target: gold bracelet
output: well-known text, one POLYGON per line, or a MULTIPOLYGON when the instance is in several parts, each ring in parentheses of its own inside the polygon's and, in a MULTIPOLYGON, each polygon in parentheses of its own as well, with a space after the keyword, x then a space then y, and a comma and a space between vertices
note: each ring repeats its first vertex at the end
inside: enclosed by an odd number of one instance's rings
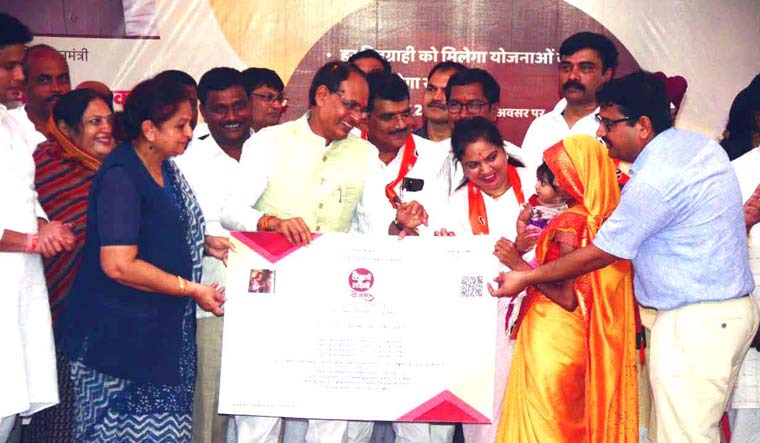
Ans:
POLYGON ((185 279, 179 275, 177 275, 178 282, 179 286, 180 296, 184 296, 186 294, 187 284, 185 279))

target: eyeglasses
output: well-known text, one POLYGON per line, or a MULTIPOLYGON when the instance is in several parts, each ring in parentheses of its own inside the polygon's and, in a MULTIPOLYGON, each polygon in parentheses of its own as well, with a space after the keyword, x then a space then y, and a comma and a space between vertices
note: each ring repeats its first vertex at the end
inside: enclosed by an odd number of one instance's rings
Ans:
POLYGON ((350 101, 345 99, 343 91, 338 90, 333 92, 335 94, 339 97, 343 105, 353 114, 359 114, 362 118, 366 117, 368 113, 366 108, 357 102, 352 100, 350 101))
POLYGON ((462 103, 457 101, 453 101, 448 103, 447 108, 448 112, 454 114, 459 114, 464 107, 469 114, 476 114, 480 112, 482 108, 488 104, 488 103, 481 101, 470 101, 466 103, 462 103))
POLYGON ((259 93, 251 92, 251 95, 258 97, 270 104, 276 101, 283 107, 286 107, 289 101, 289 99, 282 94, 275 95, 270 93, 264 94, 259 93))
POLYGON ((610 131, 611 128, 615 125, 622 122, 628 121, 634 119, 631 117, 626 117, 619 119, 612 120, 604 118, 598 113, 594 115, 596 121, 604 126, 606 131, 610 131))

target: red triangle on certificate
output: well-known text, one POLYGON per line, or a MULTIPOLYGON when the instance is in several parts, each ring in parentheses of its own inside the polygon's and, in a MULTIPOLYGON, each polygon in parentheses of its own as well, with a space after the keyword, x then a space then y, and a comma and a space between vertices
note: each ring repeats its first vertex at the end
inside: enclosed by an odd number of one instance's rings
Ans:
POLYGON ((397 419, 397 421, 433 422, 478 423, 492 423, 488 418, 471 406, 449 391, 445 390, 411 411, 397 419))
MULTIPOLYGON (((282 259, 303 246, 300 245, 293 245, 288 241, 284 235, 274 232, 231 232, 231 236, 240 241, 266 259, 272 264, 282 259)), ((316 239, 320 234, 312 234, 312 240, 316 239)))

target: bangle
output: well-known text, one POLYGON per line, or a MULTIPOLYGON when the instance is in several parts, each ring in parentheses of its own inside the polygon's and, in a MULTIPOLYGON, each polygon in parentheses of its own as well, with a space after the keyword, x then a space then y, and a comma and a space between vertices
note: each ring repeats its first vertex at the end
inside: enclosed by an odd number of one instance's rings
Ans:
POLYGON ((259 220, 257 224, 257 230, 260 231, 269 231, 270 227, 270 223, 271 221, 274 217, 271 215, 263 215, 259 220))
POLYGON ((33 253, 37 252, 38 235, 34 234, 25 234, 25 240, 24 253, 33 253))
POLYGON ((180 296, 184 296, 186 294, 187 284, 186 280, 182 277, 178 275, 177 276, 179 287, 179 294, 180 296))

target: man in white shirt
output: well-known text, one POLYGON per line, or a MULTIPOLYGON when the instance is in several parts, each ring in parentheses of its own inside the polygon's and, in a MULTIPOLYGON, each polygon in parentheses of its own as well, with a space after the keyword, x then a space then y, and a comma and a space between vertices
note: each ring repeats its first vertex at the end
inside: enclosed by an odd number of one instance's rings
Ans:
MULTIPOLYGON (((56 221, 49 222, 37 199, 34 183, 35 168, 32 154, 15 120, 9 117, 4 105, 0 104, 0 205, 0 271, 3 283, 3 294, 0 299, 0 353, 5 360, 0 367, 0 443, 7 442, 18 415, 27 416, 58 403, 56 367, 47 290, 40 253, 48 258, 63 250, 72 250, 75 240, 69 226, 56 221)), ((18 89, 24 78, 21 64, 26 44, 33 38, 28 28, 12 16, 0 12, 0 101, 18 97, 18 89)))
POLYGON ((594 118, 599 109, 595 97, 597 89, 614 75, 618 60, 618 50, 610 39, 603 35, 591 32, 580 32, 569 37, 562 44, 559 51, 560 57, 558 77, 559 87, 563 97, 557 104, 553 110, 539 117, 532 122, 526 133, 522 146, 527 168, 534 173, 543 160, 543 151, 568 136, 578 134, 596 135, 599 124, 594 118))
MULTIPOLYGON (((228 192, 233 186, 243 145, 252 133, 250 126, 250 109, 243 76, 238 70, 226 67, 212 68, 201 77, 198 87, 200 112, 207 124, 208 132, 195 137, 189 145, 185 153, 174 159, 190 185, 204 214, 206 222, 206 255, 203 260, 203 282, 224 284, 226 277, 225 264, 229 248, 228 231, 221 226, 221 207, 228 192)), ((217 414, 221 358, 223 318, 197 308, 197 338, 198 364, 193 415, 193 443, 223 443, 226 437, 228 416, 217 414)))
POLYGON ((246 82, 246 90, 248 94, 251 112, 251 127, 255 133, 265 127, 279 124, 281 118, 286 109, 288 101, 284 94, 284 85, 280 77, 275 71, 265 68, 249 68, 241 72, 246 82))
MULTIPOLYGON (((357 209, 354 225, 355 230, 362 233, 377 235, 398 234, 402 229, 412 234, 427 227, 418 223, 429 218, 440 218, 447 209, 448 183, 447 177, 442 174, 444 163, 448 161, 447 153, 421 138, 411 134, 411 112, 408 86, 398 75, 379 72, 368 75, 370 90, 367 139, 377 148, 376 155, 372 155, 367 170, 364 193, 357 209), (412 211, 419 212, 414 217, 412 211)), ((393 423, 397 443, 424 443, 451 442, 454 430, 452 425, 432 425, 425 423, 393 423)))
MULTIPOLYGON (((368 142, 349 134, 365 114, 369 93, 365 75, 353 65, 343 62, 329 62, 318 70, 309 89, 310 110, 298 120, 262 129, 245 143, 239 167, 239 178, 222 210, 222 224, 226 229, 244 231, 272 231, 282 233, 292 244, 309 244, 312 231, 327 232, 348 232, 358 203, 362 195, 368 158, 373 148, 368 142)), ((308 443, 346 443, 370 441, 372 423, 334 420, 309 420, 305 438, 308 443)), ((248 416, 236 416, 238 441, 275 443, 279 441, 282 422, 280 418, 248 416)))
POLYGON ((61 53, 54 48, 43 44, 27 47, 23 65, 24 73, 26 80, 25 93, 27 101, 25 105, 15 108, 9 112, 23 130, 26 137, 33 150, 40 143, 45 141, 49 135, 47 125, 53 107, 60 97, 71 90, 69 68, 66 60, 61 53))
POLYGON ((449 125, 445 89, 449 80, 453 75, 466 69, 464 65, 460 63, 451 61, 437 63, 430 71, 427 78, 427 82, 422 100, 422 112, 424 119, 424 124, 413 134, 436 143, 439 142, 448 149, 452 129, 449 125))

